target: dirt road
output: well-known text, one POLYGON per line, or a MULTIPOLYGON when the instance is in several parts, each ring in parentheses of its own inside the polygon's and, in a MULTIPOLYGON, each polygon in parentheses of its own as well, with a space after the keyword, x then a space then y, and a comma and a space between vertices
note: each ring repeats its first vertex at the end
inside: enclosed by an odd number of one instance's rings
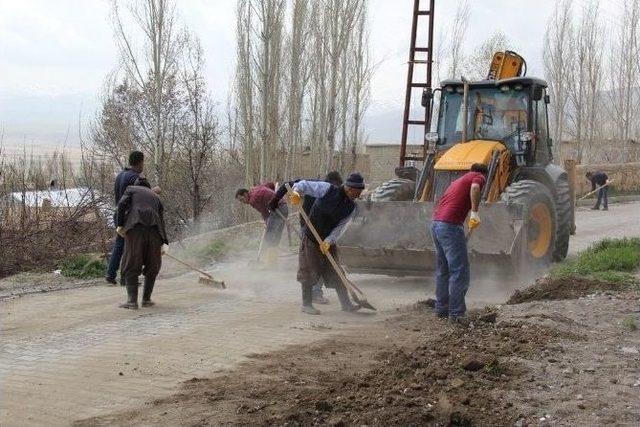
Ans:
MULTIPOLYGON (((0 425, 65 425, 75 420, 138 406, 152 399, 175 393, 180 382, 195 377, 208 377, 233 367, 254 353, 280 349, 290 344, 306 344, 352 328, 357 328, 395 313, 397 308, 425 297, 431 286, 430 281, 369 276, 356 277, 380 311, 375 315, 341 313, 334 294, 330 291, 331 305, 325 307, 323 316, 309 317, 299 313, 299 288, 295 280, 295 257, 283 259, 283 269, 270 273, 254 270, 245 261, 223 266, 216 274, 227 282, 229 289, 222 291, 197 285, 197 276, 187 275, 161 281, 157 284, 156 307, 132 312, 116 308, 124 297, 121 287, 95 287, 32 295, 0 303, 0 320, 2 340, 0 347, 0 425)), ((578 216, 578 234, 572 241, 572 251, 581 249, 603 236, 640 235, 640 228, 636 222, 639 203, 614 206, 607 212, 579 211, 578 216)), ((477 302, 503 298, 510 289, 495 290, 490 294, 473 287, 470 297, 477 302)))

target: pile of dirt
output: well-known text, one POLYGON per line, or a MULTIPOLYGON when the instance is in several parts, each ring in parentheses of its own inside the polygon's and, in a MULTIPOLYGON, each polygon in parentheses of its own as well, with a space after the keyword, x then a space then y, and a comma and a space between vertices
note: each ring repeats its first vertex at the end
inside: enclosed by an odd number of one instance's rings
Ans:
POLYGON ((465 324, 455 324, 436 319, 426 308, 417 308, 412 312, 359 333, 342 336, 303 347, 291 347, 283 351, 255 357, 236 371, 218 378, 202 380, 195 378, 185 384, 183 392, 170 398, 158 400, 144 413, 132 412, 82 421, 76 425, 136 424, 145 423, 204 425, 234 424, 239 425, 408 425, 425 424, 448 425, 512 425, 522 417, 516 406, 502 397, 504 392, 527 386, 527 370, 521 361, 537 359, 548 346, 562 339, 576 339, 566 333, 543 326, 520 321, 502 320, 497 312, 488 310, 472 313, 465 324))
POLYGON ((630 285, 616 282, 610 282, 582 277, 560 278, 545 277, 537 280, 535 284, 522 290, 516 290, 506 303, 509 304, 519 304, 533 301, 575 299, 589 295, 601 291, 619 291, 628 289, 630 285))

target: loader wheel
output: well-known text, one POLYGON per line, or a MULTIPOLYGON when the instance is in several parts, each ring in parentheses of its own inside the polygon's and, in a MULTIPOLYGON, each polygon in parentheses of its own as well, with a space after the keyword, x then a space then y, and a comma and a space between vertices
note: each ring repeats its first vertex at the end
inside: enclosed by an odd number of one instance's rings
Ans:
POLYGON ((573 210, 569 184, 566 176, 562 176, 556 183, 556 202, 557 222, 556 239, 555 248, 553 254, 553 261, 561 261, 567 257, 569 245, 569 240, 574 224, 574 210, 573 210))
POLYGON ((411 180, 399 178, 395 178, 382 184, 374 190, 371 196, 371 201, 377 202, 396 201, 410 201, 414 199, 414 197, 416 182, 411 180))
POLYGON ((549 190, 542 183, 532 180, 522 180, 511 184, 502 195, 503 200, 523 205, 523 217, 525 221, 526 231, 523 235, 524 240, 520 240, 521 250, 514 253, 514 261, 523 266, 543 267, 551 262, 555 247, 557 223, 555 201, 549 190))

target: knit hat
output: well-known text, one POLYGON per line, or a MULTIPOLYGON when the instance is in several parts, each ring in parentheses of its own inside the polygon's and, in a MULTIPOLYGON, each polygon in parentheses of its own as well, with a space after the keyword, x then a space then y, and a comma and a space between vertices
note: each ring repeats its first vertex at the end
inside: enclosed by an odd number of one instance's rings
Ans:
POLYGON ((350 174, 345 183, 345 186, 357 189, 364 189, 365 185, 364 180, 362 176, 359 172, 354 172, 350 174))

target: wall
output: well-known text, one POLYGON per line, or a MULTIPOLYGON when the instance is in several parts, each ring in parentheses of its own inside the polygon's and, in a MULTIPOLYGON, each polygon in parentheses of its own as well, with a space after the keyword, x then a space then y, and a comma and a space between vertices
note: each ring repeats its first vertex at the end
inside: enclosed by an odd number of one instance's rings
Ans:
MULTIPOLYGON (((378 186, 382 183, 395 177, 394 169, 398 166, 400 150, 399 144, 375 144, 365 146, 365 152, 368 156, 370 173, 365 178, 368 184, 368 188, 372 189, 378 186)), ((422 153, 423 145, 407 145, 407 153, 422 153)))

